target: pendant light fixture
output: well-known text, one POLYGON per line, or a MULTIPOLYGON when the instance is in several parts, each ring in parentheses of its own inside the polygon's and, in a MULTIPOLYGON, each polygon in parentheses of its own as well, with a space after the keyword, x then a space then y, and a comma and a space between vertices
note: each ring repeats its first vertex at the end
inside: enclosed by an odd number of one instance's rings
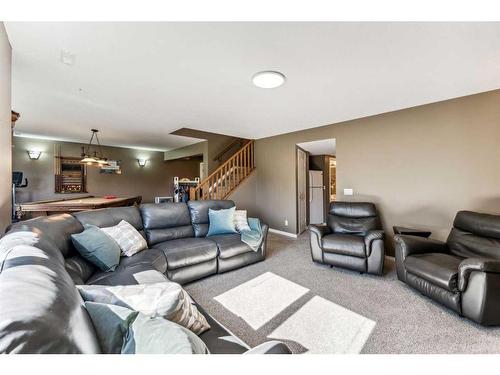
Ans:
POLYGON ((79 163, 96 166, 101 166, 108 165, 107 159, 103 157, 102 148, 98 136, 98 129, 91 129, 92 134, 89 142, 87 147, 82 147, 82 159, 79 163), (95 143, 93 143, 95 137, 95 143))

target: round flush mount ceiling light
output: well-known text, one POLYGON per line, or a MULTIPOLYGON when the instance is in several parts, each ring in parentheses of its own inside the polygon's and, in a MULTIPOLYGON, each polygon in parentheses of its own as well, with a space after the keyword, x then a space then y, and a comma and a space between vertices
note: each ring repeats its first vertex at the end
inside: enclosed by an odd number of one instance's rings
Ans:
POLYGON ((276 88, 284 84, 286 77, 282 73, 275 71, 262 71, 257 73, 252 77, 252 81, 254 85, 260 88, 276 88))

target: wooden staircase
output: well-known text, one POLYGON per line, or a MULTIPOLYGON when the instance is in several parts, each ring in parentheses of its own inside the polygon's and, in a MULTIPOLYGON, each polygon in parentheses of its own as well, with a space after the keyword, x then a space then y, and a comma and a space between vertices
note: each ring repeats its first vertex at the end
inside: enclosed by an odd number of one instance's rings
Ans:
POLYGON ((197 187, 190 188, 190 200, 226 199, 255 169, 254 156, 254 140, 249 140, 237 152, 221 165, 212 173, 208 177, 201 181, 197 187))

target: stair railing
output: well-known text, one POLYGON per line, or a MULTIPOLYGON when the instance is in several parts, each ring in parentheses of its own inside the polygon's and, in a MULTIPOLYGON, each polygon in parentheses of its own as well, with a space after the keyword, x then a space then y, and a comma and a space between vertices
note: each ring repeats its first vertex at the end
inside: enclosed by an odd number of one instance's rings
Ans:
POLYGON ((224 199, 234 191, 238 185, 242 182, 252 173, 255 168, 254 157, 254 141, 250 140, 239 150, 206 178, 197 185, 199 186, 190 188, 190 200, 224 199))

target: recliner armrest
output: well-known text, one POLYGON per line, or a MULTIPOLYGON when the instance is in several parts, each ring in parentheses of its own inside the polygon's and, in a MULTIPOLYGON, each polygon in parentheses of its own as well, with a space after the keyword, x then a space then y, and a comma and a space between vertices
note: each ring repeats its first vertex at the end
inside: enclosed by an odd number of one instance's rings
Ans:
POLYGON ((458 284, 459 290, 463 292, 467 287, 468 280, 471 273, 475 271, 493 273, 500 273, 500 260, 491 259, 487 258, 467 258, 462 261, 459 266, 458 275, 458 284))
POLYGON ((367 232, 364 238, 366 248, 368 249, 366 250, 370 249, 371 243, 375 240, 379 240, 377 239, 383 240, 385 236, 385 232, 381 230, 372 230, 367 232))
POLYGON ((320 240, 326 235, 332 233, 331 228, 327 225, 323 224, 321 225, 311 224, 309 228, 310 231, 318 236, 319 241, 320 240))
POLYGON ((283 343, 279 341, 269 341, 255 347, 243 353, 244 354, 292 354, 291 350, 283 343))
POLYGON ((421 237, 408 235, 394 235, 395 249, 396 255, 399 255, 403 261, 407 256, 415 254, 436 253, 448 253, 449 251, 447 246, 444 242, 428 238, 421 237))

